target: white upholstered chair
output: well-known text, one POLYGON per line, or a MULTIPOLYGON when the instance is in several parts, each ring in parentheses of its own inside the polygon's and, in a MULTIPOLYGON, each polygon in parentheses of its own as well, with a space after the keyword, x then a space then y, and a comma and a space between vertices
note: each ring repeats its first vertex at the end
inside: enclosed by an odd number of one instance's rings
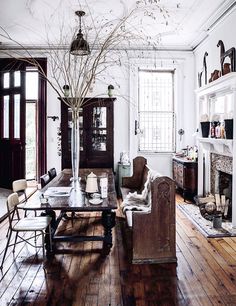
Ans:
POLYGON ((13 245, 13 252, 14 254, 16 244, 22 242, 26 242, 32 246, 34 246, 37 248, 42 248, 43 252, 43 258, 45 261, 45 238, 46 230, 48 227, 47 233, 49 236, 49 240, 50 250, 52 245, 51 240, 51 229, 50 225, 51 219, 49 216, 27 217, 21 218, 14 218, 18 208, 19 200, 17 193, 13 193, 8 196, 7 202, 7 206, 9 223, 9 233, 7 242, 1 264, 0 268, 2 269, 5 258, 9 247, 13 245), (36 233, 38 232, 41 234, 42 241, 39 246, 36 243, 36 233), (23 232, 32 232, 35 233, 28 238, 23 237, 23 232), (14 242, 11 243, 12 235, 14 232, 15 234, 14 242), (35 244, 33 245, 29 239, 35 238, 35 244))

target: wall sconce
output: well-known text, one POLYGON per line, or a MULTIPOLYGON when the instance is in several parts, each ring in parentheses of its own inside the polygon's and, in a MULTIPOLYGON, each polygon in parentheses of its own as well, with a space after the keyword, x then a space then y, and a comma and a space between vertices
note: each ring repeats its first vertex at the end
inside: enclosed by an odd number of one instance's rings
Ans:
POLYGON ((69 89, 70 89, 69 85, 64 85, 63 88, 64 92, 64 96, 67 97, 69 97, 69 89))
POLYGON ((110 97, 114 96, 113 95, 114 86, 110 84, 108 87, 108 96, 110 97))

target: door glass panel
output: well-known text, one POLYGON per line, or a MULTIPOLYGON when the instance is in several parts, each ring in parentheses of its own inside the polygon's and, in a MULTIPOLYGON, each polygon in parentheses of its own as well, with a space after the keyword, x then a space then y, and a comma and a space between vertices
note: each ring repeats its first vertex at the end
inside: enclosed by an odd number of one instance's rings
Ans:
POLYGON ((15 71, 14 74, 14 87, 19 87, 21 82, 21 76, 20 71, 15 71))
POLYGON ((20 94, 15 94, 14 97, 14 138, 20 138, 20 94))
POLYGON ((37 100, 38 98, 38 72, 36 71, 30 71, 26 72, 26 99, 29 100, 37 100))
POLYGON ((9 96, 4 96, 4 101, 3 118, 3 137, 5 138, 9 138, 9 96))
POLYGON ((9 72, 5 73, 4 72, 3 79, 3 88, 6 89, 10 87, 10 76, 9 72))
POLYGON ((26 102, 26 179, 35 179, 36 177, 36 103, 34 102, 30 103, 26 102))
POLYGON ((94 107, 93 110, 93 127, 102 128, 106 128, 106 122, 107 112, 107 108, 105 107, 94 107))
POLYGON ((95 151, 106 151, 106 147, 107 138, 106 133, 107 133, 106 129, 107 125, 107 108, 105 107, 93 107, 93 118, 92 123, 93 127, 92 142, 92 150, 95 151))
POLYGON ((92 149, 95 151, 106 151, 106 150, 107 134, 106 136, 107 131, 104 129, 93 129, 92 142, 92 149))

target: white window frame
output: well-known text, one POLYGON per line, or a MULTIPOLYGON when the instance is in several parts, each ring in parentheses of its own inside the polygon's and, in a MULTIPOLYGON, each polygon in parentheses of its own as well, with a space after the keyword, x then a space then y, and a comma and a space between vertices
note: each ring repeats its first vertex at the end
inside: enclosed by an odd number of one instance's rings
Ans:
MULTIPOLYGON (((176 131, 175 123, 174 82, 174 77, 175 69, 139 69, 138 72, 138 126, 141 128, 137 131, 139 132, 138 145, 138 152, 143 153, 171 153, 175 152, 176 148, 176 141, 175 137, 176 131), (158 95, 158 92, 163 96, 166 95, 166 87, 159 86, 158 90, 156 91, 151 79, 150 86, 150 91, 146 88, 142 87, 143 83, 139 80, 142 76, 142 73, 146 74, 155 75, 160 75, 164 73, 169 73, 172 79, 171 82, 171 94, 166 98, 172 98, 168 100, 169 106, 165 108, 165 104, 163 100, 159 100, 159 106, 157 103, 155 106, 155 95, 158 95), (144 98, 142 96, 145 92, 150 98, 147 102, 147 108, 143 107, 145 104, 142 103, 144 98), (166 120, 169 122, 162 128, 160 124, 161 120, 164 124, 166 120), (171 131, 166 131, 167 124, 171 131), (158 142, 158 135, 161 138, 158 142), (146 125, 146 128, 143 126, 146 125)), ((156 101, 158 104, 158 96, 156 101)), ((158 82, 157 86, 161 84, 158 82)))
MULTIPOLYGON (((143 58, 131 57, 129 61, 130 65, 129 92, 129 101, 130 99, 129 108, 129 147, 130 157, 133 158, 139 154, 138 147, 138 134, 135 133, 135 123, 138 122, 138 69, 162 69, 175 70, 174 81, 174 97, 176 120, 176 129, 175 133, 176 143, 176 151, 180 150, 185 144, 185 134, 183 137, 181 142, 176 132, 181 128, 185 128, 184 123, 184 114, 185 112, 183 100, 184 95, 184 80, 185 76, 183 72, 184 70, 185 58, 179 56, 168 58, 162 58, 160 54, 159 59, 155 58, 143 58)), ((172 153, 145 153, 146 158, 151 155, 158 156, 166 157, 167 158, 172 157, 172 153)))

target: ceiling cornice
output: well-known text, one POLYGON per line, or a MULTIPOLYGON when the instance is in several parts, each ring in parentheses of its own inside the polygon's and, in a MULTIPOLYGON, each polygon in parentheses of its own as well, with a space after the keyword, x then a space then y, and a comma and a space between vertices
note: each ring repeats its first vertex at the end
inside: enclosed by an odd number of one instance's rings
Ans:
POLYGON ((211 17, 201 30, 202 30, 202 32, 192 43, 192 50, 195 51, 208 37, 210 32, 211 33, 215 28, 215 27, 219 25, 232 11, 236 9, 236 1, 234 0, 228 0, 230 1, 225 1, 225 2, 211 17))

